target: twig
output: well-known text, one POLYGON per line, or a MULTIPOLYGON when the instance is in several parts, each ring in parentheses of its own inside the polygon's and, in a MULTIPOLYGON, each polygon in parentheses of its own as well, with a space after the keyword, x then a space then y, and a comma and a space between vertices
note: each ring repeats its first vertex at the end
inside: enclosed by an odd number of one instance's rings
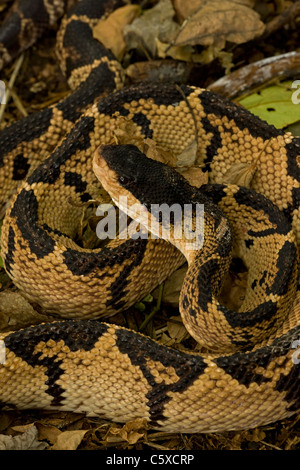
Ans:
POLYGON ((198 149, 198 133, 197 120, 193 109, 183 91, 180 87, 179 85, 175 84, 176 89, 177 89, 184 99, 190 111, 194 122, 195 134, 195 139, 197 146, 197 151, 198 149))
POLYGON ((261 41, 276 31, 282 28, 285 24, 289 23, 294 22, 296 18, 300 15, 300 1, 298 1, 293 4, 287 9, 267 23, 266 26, 265 30, 263 34, 260 38, 261 41))
POLYGON ((158 297, 156 306, 154 307, 150 313, 144 320, 140 326, 139 331, 142 331, 147 325, 152 318, 153 318, 157 311, 159 311, 161 306, 162 297, 164 284, 161 284, 159 287, 158 297))
POLYGON ((207 87, 208 89, 228 98, 232 99, 243 94, 275 79, 286 78, 299 75, 300 71, 300 52, 293 51, 276 56, 266 58, 248 65, 244 66, 228 75, 224 76, 207 87))
POLYGON ((19 71, 24 59, 24 52, 17 60, 12 74, 7 87, 6 89, 5 98, 5 103, 4 105, 0 107, 0 124, 2 121, 4 112, 7 104, 11 95, 11 90, 13 87, 19 71))

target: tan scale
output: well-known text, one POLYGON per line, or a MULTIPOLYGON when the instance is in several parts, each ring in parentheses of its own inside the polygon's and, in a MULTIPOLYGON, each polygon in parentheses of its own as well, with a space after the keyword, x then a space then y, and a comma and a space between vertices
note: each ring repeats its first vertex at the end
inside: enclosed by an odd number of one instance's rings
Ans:
POLYGON ((103 336, 96 345, 98 354, 93 350, 85 355, 83 360, 81 352, 70 354, 66 351, 62 354, 65 358, 62 368, 66 371, 56 383, 66 389, 72 388, 72 393, 67 396, 61 409, 68 409, 71 407, 78 410, 78 412, 85 412, 93 416, 99 414, 104 416, 110 414, 115 410, 116 416, 116 421, 125 419, 127 421, 141 414, 149 418, 145 397, 150 388, 138 367, 133 367, 129 359, 122 355, 114 344, 113 335, 114 330, 111 327, 109 333, 103 336), (91 378, 83 396, 80 384, 83 390, 87 372, 91 378), (99 410, 97 402, 98 400, 104 404, 103 410, 99 410), (97 395, 97 401, 94 400, 97 395))
POLYGON ((169 392, 172 399, 166 406, 164 412, 168 420, 168 430, 176 432, 178 428, 177 420, 180 415, 181 425, 183 429, 188 429, 187 432, 197 432, 200 421, 202 424, 202 432, 217 432, 221 429, 226 429, 226 424, 230 413, 233 428, 237 430, 260 426, 264 422, 266 415, 279 416, 283 417, 285 414, 284 399, 284 394, 276 392, 272 392, 269 384, 260 386, 253 384, 248 388, 243 386, 232 380, 230 376, 226 375, 222 369, 216 368, 214 363, 207 360, 208 367, 204 376, 200 379, 190 386, 189 390, 181 394, 178 400, 175 393, 169 392))
POLYGON ((102 63, 106 63, 111 71, 115 76, 114 81, 115 79, 116 89, 120 89, 123 87, 124 79, 124 74, 118 62, 109 59, 105 57, 94 61, 92 64, 75 69, 68 80, 68 83, 71 89, 75 89, 88 78, 93 69, 97 67, 102 63))

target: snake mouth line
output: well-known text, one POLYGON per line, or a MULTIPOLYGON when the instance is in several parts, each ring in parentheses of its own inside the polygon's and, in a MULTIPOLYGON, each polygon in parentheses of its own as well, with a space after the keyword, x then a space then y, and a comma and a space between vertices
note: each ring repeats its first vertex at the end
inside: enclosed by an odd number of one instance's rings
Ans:
POLYGON ((144 205, 137 203, 129 206, 127 196, 121 196, 117 199, 113 198, 113 202, 118 206, 119 210, 117 214, 116 207, 112 204, 99 204, 95 215, 103 217, 98 223, 96 229, 96 233, 99 239, 115 239, 113 238, 125 239, 129 237, 135 239, 141 238, 146 239, 150 238, 155 239, 159 238, 181 242, 185 242, 184 251, 200 250, 203 246, 204 242, 204 204, 197 204, 196 208, 191 204, 185 204, 183 210, 180 204, 176 204, 169 206, 166 204, 150 204, 150 210, 144 205), (132 220, 127 227, 127 214, 132 220), (191 216, 192 212, 197 212, 192 222, 191 216), (119 227, 119 232, 117 235, 117 227, 119 227))

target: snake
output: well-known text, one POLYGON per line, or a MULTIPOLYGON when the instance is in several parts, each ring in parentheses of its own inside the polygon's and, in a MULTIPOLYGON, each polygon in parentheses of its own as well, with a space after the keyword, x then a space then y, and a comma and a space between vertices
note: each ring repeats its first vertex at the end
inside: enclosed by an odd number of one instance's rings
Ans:
MULTIPOLYGON (((58 57, 72 91, 64 100, 18 121, 0 132, 0 206, 4 219, 1 234, 1 253, 6 271, 17 288, 49 318, 44 323, 1 334, 0 407, 73 411, 122 423, 142 417, 155 429, 181 433, 212 432, 248 429, 291 417, 300 410, 299 346, 300 342, 298 265, 299 261, 300 139, 268 124, 238 105, 210 91, 192 86, 149 82, 124 86, 124 73, 120 64, 104 46, 93 38, 92 29, 99 20, 124 4, 118 0, 91 1, 83 0, 63 18, 57 37, 58 57), (200 344, 194 349, 169 347, 138 332, 110 322, 109 317, 130 307, 167 278, 187 259, 188 267, 180 295, 180 312, 188 333, 200 344), (78 235, 84 214, 91 214, 106 196, 148 231, 148 237, 113 237, 104 246, 86 247, 78 235), (241 257, 247 270, 247 286, 242 305, 235 311, 222 304, 220 296, 233 256, 241 257), (196 186, 188 181, 183 172, 146 153, 150 141, 179 161, 181 156, 194 149, 194 164, 208 179, 208 183, 196 186), (170 217, 165 227, 161 212, 152 209, 162 205, 192 208, 187 220, 191 232, 178 239, 175 233, 183 218, 170 217), (202 208, 202 230, 197 236, 196 248, 189 245, 189 235, 196 233, 198 207, 202 208), (237 169, 239 173, 252 172, 249 185, 227 179, 237 169), (126 134, 129 125, 131 142, 119 142, 120 129, 126 134), (155 218, 156 226, 147 225, 150 216, 155 218), (136 216, 131 209, 135 204, 140 210, 136 216), (163 235, 161 229, 168 227, 170 236, 163 235), (130 204, 124 208, 123 195, 130 204)), ((26 8, 19 7, 13 11, 12 24, 17 28, 27 17, 26 8)), ((3 64, 14 54, 1 31, 3 64)), ((39 2, 45 18, 50 19, 49 2, 39 2)))

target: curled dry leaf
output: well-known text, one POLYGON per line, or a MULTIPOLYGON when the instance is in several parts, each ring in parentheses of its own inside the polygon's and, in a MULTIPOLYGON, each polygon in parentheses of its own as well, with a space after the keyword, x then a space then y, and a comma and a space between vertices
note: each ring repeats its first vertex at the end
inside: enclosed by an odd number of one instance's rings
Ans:
POLYGON ((233 435, 230 441, 231 450, 240 450, 242 446, 242 444, 246 442, 244 441, 253 442, 260 442, 264 440, 266 436, 266 433, 261 429, 256 428, 252 430, 248 430, 236 433, 237 434, 233 435))
POLYGON ((36 422, 35 425, 37 427, 38 431, 38 436, 40 440, 46 440, 50 443, 53 444, 56 442, 57 438, 62 432, 56 426, 48 425, 44 424, 40 422, 36 422))
POLYGON ((247 440, 250 441, 255 442, 259 442, 266 438, 266 434, 262 429, 256 428, 247 432, 247 440))
POLYGON ((180 314, 179 316, 174 316, 170 317, 170 319, 167 323, 168 332, 171 338, 175 340, 176 344, 181 342, 185 339, 189 337, 189 334, 186 329, 181 319, 181 318, 180 314))
POLYGON ((161 42, 158 38, 155 39, 157 50, 157 56, 163 59, 166 57, 170 57, 176 60, 186 62, 191 62, 189 61, 198 62, 202 62, 202 54, 195 53, 195 48, 189 45, 183 46, 172 46, 168 43, 161 42))
POLYGON ((137 127, 135 123, 131 120, 123 117, 119 117, 117 123, 117 128, 114 133, 115 137, 115 143, 122 145, 131 144, 137 146, 141 152, 145 153, 148 158, 167 164, 174 167, 176 164, 176 158, 171 151, 164 148, 160 146, 153 140, 149 138, 145 139, 137 134, 137 127))
POLYGON ((146 148, 145 149, 145 153, 147 157, 154 160, 159 161, 173 167, 177 166, 176 165, 176 157, 171 151, 159 146, 156 142, 149 138, 148 138, 144 140, 146 148))
MULTIPOLYGON (((187 268, 186 264, 181 267, 174 272, 169 277, 164 283, 163 293, 162 297, 162 301, 171 305, 178 308, 179 300, 179 296, 182 286, 183 280, 186 274, 187 268)), ((159 292, 159 288, 156 288, 153 292, 153 297, 158 299, 159 292)))
POLYGON ((222 290, 220 294, 220 300, 224 306, 228 308, 237 312, 242 306, 243 302, 245 298, 245 294, 247 287, 247 272, 241 273, 237 276, 233 274, 234 275, 228 275, 224 283, 222 290))
POLYGON ((157 39, 164 43, 169 43, 169 40, 178 29, 178 24, 173 20, 175 13, 171 0, 162 0, 152 8, 144 12, 142 16, 136 19, 132 24, 125 27, 123 31, 125 40, 129 49, 141 48, 148 51, 153 58, 155 56, 157 44, 156 43, 157 39))
POLYGON ((18 429, 15 426, 14 430, 18 431, 22 431, 22 433, 18 435, 13 436, 7 435, 0 435, 0 450, 42 450, 48 447, 47 443, 38 441, 38 431, 36 427, 32 424, 26 426, 22 426, 24 429, 18 429))
POLYGON ((178 169, 179 173, 181 173, 184 177, 189 183, 189 184, 198 188, 199 188, 203 185, 208 183, 208 172, 204 173, 202 169, 203 168, 201 168, 197 166, 193 166, 186 168, 182 169, 178 169))
POLYGON ((124 27, 129 24, 140 15, 141 11, 140 7, 137 5, 126 5, 119 8, 109 15, 109 17, 103 20, 100 20, 96 27, 93 30, 93 36, 111 50, 118 60, 122 59, 126 50, 126 43, 124 39, 123 32, 124 27))
POLYGON ((112 426, 110 427, 108 436, 106 438, 107 442, 111 442, 111 438, 115 442, 115 438, 119 437, 122 440, 126 441, 130 444, 135 444, 141 437, 145 436, 148 426, 146 419, 142 418, 137 418, 137 419, 129 421, 122 427, 112 426))
POLYGON ((4 290, 6 291, 0 292, 0 328, 1 332, 19 329, 23 328, 32 324, 37 324, 46 321, 46 317, 36 312, 29 302, 23 297, 20 293, 8 290, 4 290))
POLYGON ((87 432, 87 430, 74 430, 70 431, 65 431, 58 434, 54 444, 51 448, 51 450, 76 450, 79 445, 81 442, 84 436, 87 432))
POLYGON ((177 166, 189 166, 193 165, 196 161, 197 157, 197 151, 198 149, 196 137, 181 153, 181 154, 177 156, 177 166))
POLYGON ((232 165, 227 171, 224 175, 222 182, 229 184, 234 184, 250 188, 251 182, 253 178, 254 174, 256 170, 256 161, 254 164, 250 165, 243 163, 237 163, 232 165))
POLYGON ((252 2, 242 0, 238 2, 231 0, 192 0, 193 11, 186 9, 186 2, 180 1, 176 1, 176 8, 180 10, 180 15, 185 18, 179 31, 175 35, 173 39, 172 45, 194 45, 215 46, 221 49, 224 48, 226 41, 241 44, 263 34, 265 27, 257 12, 248 7, 252 2), (186 11, 184 14, 183 3, 186 11))
MULTIPOLYGON (((173 5, 180 23, 183 23, 183 21, 194 13, 200 6, 204 4, 209 3, 207 0, 189 0, 188 2, 185 0, 173 0, 173 5)), ((232 0, 233 3, 238 3, 248 7, 252 9, 255 4, 255 0, 232 0)))

